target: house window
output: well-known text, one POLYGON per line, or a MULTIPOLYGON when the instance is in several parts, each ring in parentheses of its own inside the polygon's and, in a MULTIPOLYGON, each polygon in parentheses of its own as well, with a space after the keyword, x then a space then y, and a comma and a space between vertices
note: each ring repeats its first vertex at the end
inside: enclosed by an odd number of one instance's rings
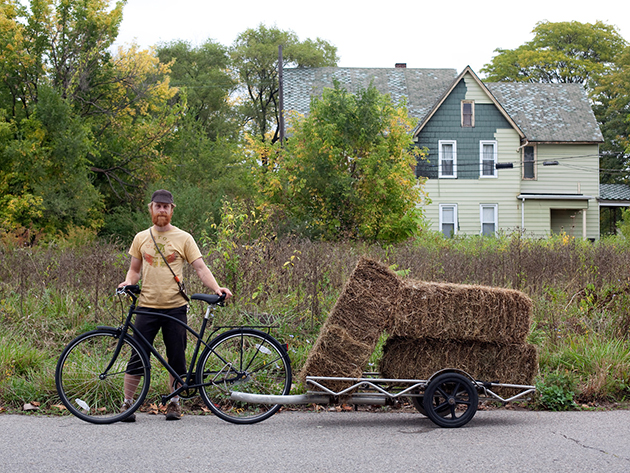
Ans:
POLYGON ((474 101, 461 101, 461 127, 475 127, 474 118, 474 101))
POLYGON ((486 236, 494 236, 497 230, 498 214, 498 204, 481 204, 480 207, 481 235, 486 236))
POLYGON ((445 237, 450 238, 457 233, 457 204, 440 204, 439 209, 439 220, 440 230, 444 235, 445 237))
POLYGON ((485 178, 490 178, 497 177, 496 167, 497 157, 497 141, 480 141, 480 177, 485 178))
POLYGON ((456 141, 449 141, 439 140, 439 178, 457 178, 457 152, 456 141))
POLYGON ((536 148, 533 146, 525 146, 523 149, 523 164, 522 168, 523 170, 522 179, 536 180, 536 148))

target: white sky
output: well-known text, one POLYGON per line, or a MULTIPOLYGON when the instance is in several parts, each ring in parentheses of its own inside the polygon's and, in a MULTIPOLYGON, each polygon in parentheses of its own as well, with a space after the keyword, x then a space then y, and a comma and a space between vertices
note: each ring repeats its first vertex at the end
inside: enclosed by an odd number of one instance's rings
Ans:
POLYGON ((143 48, 174 40, 185 40, 196 46, 210 38, 229 47, 239 34, 248 28, 256 28, 260 23, 296 33, 300 40, 321 38, 338 47, 339 67, 393 67, 396 62, 405 62, 409 68, 454 68, 459 72, 469 64, 476 73, 493 58, 495 48, 512 49, 532 39, 531 31, 539 20, 593 23, 599 20, 616 26, 623 37, 630 42, 630 3, 626 0, 575 0, 571 3, 552 0, 528 0, 511 3, 504 0, 467 1, 459 0, 393 0, 376 2, 339 0, 292 1, 286 0, 257 1, 249 0, 228 1, 204 0, 129 0, 123 11, 123 19, 117 45, 128 44, 134 40, 143 48))

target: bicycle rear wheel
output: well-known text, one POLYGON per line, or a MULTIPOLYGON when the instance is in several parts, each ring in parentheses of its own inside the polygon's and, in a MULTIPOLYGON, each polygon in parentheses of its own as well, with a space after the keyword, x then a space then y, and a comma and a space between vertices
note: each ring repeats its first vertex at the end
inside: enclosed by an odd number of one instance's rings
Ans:
POLYGON ((147 356, 135 340, 130 337, 124 339, 119 355, 112 361, 119 339, 120 333, 114 329, 99 329, 81 335, 68 344, 62 353, 56 366, 55 381, 60 399, 71 413, 85 421, 98 424, 107 424, 122 420, 130 415, 141 406, 147 394, 150 383, 150 369, 147 356), (133 354, 137 355, 140 362, 134 366, 133 374, 141 376, 138 395, 130 408, 123 413, 119 413, 124 397, 124 376, 129 371, 128 364, 133 354))
POLYGON ((253 404, 235 401, 230 398, 230 392, 235 391, 253 394, 286 395, 290 392, 292 377, 290 360, 285 350, 276 339, 265 333, 254 329, 242 328, 228 331, 213 339, 201 355, 197 369, 197 383, 204 384, 200 389, 201 397, 212 412, 223 420, 239 424, 252 424, 268 418, 278 411, 282 405, 253 404))

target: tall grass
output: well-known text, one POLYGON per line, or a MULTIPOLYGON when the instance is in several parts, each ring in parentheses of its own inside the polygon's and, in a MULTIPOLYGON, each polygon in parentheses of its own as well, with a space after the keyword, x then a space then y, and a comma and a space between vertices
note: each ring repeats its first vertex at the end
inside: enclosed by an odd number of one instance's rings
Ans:
MULTIPOLYGON (((533 239, 518 233, 491 238, 472 237, 449 239, 428 232, 416 240, 393 246, 370 245, 358 242, 344 243, 314 242, 297 239, 250 239, 229 232, 217 241, 203 241, 207 262, 221 284, 230 287, 235 296, 229 306, 217 312, 215 324, 269 324, 275 326, 275 336, 289 343, 294 371, 301 367, 322 323, 336 300, 348 276, 361 255, 377 258, 411 278, 446 282, 491 285, 522 290, 534 300, 534 323, 528 340, 539 347, 541 379, 560 370, 574 381, 576 401, 625 401, 630 393, 630 313, 630 245, 623 239, 609 238, 591 244, 562 235, 546 239, 533 239)), ((125 308, 118 306, 113 294, 114 288, 124 277, 128 263, 127 249, 103 242, 88 242, 76 247, 44 246, 27 248, 0 246, 0 338, 0 406, 17 407, 20 403, 34 401, 55 404, 54 364, 64 345, 75 336, 98 325, 117 325, 125 308)), ((190 292, 206 292, 189 268, 185 275, 190 292)), ((199 327, 203 307, 194 302, 190 316, 191 326, 199 327)), ((378 353, 369 361, 377 363, 378 353)))

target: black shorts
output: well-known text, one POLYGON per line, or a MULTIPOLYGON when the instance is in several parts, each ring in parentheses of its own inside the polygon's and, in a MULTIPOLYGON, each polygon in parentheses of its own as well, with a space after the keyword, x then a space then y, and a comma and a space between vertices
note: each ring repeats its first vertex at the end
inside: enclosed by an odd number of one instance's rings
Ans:
MULTIPOLYGON (((184 326, 168 318, 157 314, 167 314, 187 324, 187 317, 188 305, 170 309, 162 309, 138 307, 138 311, 155 313, 156 315, 148 314, 137 314, 135 324, 136 332, 141 334, 152 346, 160 328, 162 331, 162 335, 166 349, 166 355, 168 363, 177 373, 181 375, 187 372, 185 353, 187 341, 187 331, 184 326)), ((140 362, 135 352, 130 361, 127 368, 127 373, 133 375, 143 375, 140 362)), ((139 338, 133 335, 141 344, 143 343, 139 338)), ((145 347, 148 355, 149 349, 145 347)))

